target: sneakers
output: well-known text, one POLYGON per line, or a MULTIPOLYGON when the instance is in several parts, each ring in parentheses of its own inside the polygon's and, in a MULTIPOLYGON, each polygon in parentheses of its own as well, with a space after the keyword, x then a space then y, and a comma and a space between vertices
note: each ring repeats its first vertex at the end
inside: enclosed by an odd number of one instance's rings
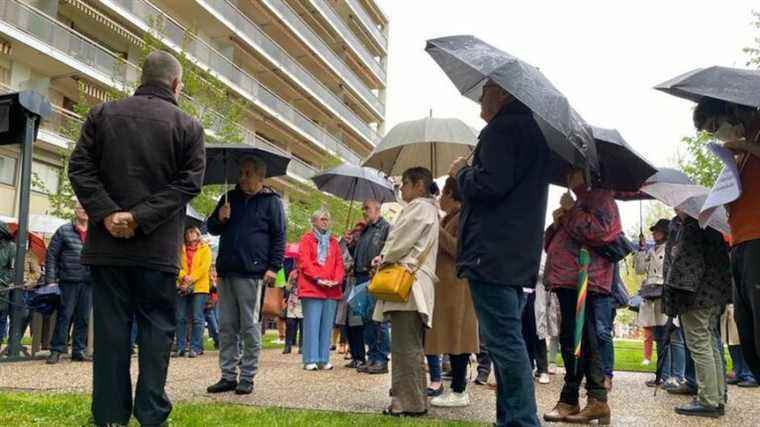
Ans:
POLYGON ((489 375, 485 373, 481 372, 479 372, 475 380, 474 381, 475 384, 479 385, 484 386, 487 384, 489 375))
POLYGON ((389 371, 387 362, 385 363, 377 363, 370 365, 367 369, 367 373, 371 375, 382 374, 387 374, 389 371))
POLYGON ((309 363, 304 366, 304 370, 309 371, 316 371, 319 369, 316 363, 309 363))
POLYGON ((71 357, 71 361, 78 362, 93 362, 92 358, 83 354, 73 354, 71 357))
POLYGON ((207 392, 212 394, 219 393, 227 392, 231 391, 236 390, 237 385, 238 385, 236 381, 221 379, 220 381, 212 385, 207 388, 207 392))
POLYGON ((555 375, 557 372, 557 367, 556 363, 550 363, 547 370, 549 375, 555 375))
POLYGON ((738 383, 738 387, 747 388, 756 388, 760 386, 755 380, 745 380, 738 383))
POLYGON ((649 363, 651 363, 649 359, 643 359, 641 363, 642 366, 647 366, 651 364, 649 363))
POLYGON ((345 365, 345 368, 356 369, 363 365, 365 362, 357 360, 352 360, 351 362, 345 365))
POLYGON ((319 367, 320 370, 333 370, 334 368, 334 367, 331 363, 327 363, 320 366, 319 367))
POLYGON ((46 361, 46 364, 50 364, 51 365, 60 363, 61 353, 54 351, 52 351, 48 357, 46 361))
POLYGON ((429 397, 438 397, 442 396, 444 392, 444 387, 442 383, 438 388, 433 389, 435 388, 428 387, 426 390, 426 395, 429 397))
POLYGON ((541 384, 549 384, 550 382, 550 378, 548 373, 542 373, 539 375, 538 382, 541 384))
POLYGON ((470 399, 468 394, 466 391, 461 393, 451 391, 442 395, 435 397, 431 400, 431 405, 438 407, 464 407, 470 405, 470 399))
POLYGON ((194 351, 190 351, 188 355, 189 358, 197 358, 199 355, 200 354, 194 351))
POLYGON ((252 393, 254 388, 253 382, 251 381, 245 380, 241 380, 235 389, 235 394, 240 395, 247 395, 252 393))

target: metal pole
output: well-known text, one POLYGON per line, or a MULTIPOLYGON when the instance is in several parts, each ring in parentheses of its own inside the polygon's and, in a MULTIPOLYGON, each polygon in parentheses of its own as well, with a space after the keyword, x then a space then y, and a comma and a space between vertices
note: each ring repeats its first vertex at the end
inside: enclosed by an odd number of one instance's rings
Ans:
MULTIPOLYGON (((30 202, 31 170, 36 116, 27 112, 26 119, 26 127, 22 150, 22 161, 21 178, 19 190, 19 209, 17 233, 17 251, 14 265, 15 275, 15 286, 22 286, 24 282, 24 275, 27 240, 29 208, 30 202)), ((8 358, 19 357, 21 350, 21 340, 23 335, 25 323, 23 319, 26 310, 22 307, 22 290, 13 290, 12 297, 11 326, 8 349, 8 358)))

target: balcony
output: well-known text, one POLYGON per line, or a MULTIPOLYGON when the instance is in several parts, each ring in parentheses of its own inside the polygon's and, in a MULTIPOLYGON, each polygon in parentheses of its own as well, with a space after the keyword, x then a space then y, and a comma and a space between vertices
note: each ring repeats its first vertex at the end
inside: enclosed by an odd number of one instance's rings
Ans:
POLYGON ((386 83, 386 72, 377 60, 371 55, 366 47, 359 41, 351 30, 347 26, 343 20, 327 1, 321 0, 309 0, 310 5, 321 14, 330 24, 337 33, 346 41, 348 45, 381 82, 386 83))
MULTIPOLYGON (((315 98, 330 109, 332 113, 340 118, 358 134, 368 141, 373 142, 379 139, 375 131, 344 104, 340 98, 316 79, 310 72, 305 69, 282 48, 272 40, 253 22, 226 0, 195 0, 198 4, 213 15, 238 37, 254 49, 261 53, 274 65, 305 89, 315 98)), ((382 117, 383 112, 378 111, 375 113, 382 117)))
POLYGON ((381 101, 356 74, 333 50, 329 48, 321 38, 317 36, 314 32, 298 15, 295 11, 282 0, 261 0, 261 3, 274 13, 291 28, 296 35, 318 55, 322 57, 323 61, 340 77, 346 81, 348 85, 354 92, 359 94, 363 100, 371 105, 377 111, 385 112, 385 106, 381 101))
POLYGON ((387 52, 388 44, 388 39, 384 32, 380 30, 371 17, 367 13, 358 0, 345 0, 352 13, 358 18, 358 20, 382 49, 382 50, 387 52))
POLYGON ((360 158, 333 135, 298 111, 265 87, 254 78, 242 70, 226 57, 203 41, 189 34, 185 29, 156 7, 144 0, 100 0, 103 5, 145 31, 154 31, 157 23, 160 30, 159 37, 163 43, 175 51, 183 53, 199 67, 207 70, 247 100, 318 146, 339 156, 350 162, 358 163, 360 158))

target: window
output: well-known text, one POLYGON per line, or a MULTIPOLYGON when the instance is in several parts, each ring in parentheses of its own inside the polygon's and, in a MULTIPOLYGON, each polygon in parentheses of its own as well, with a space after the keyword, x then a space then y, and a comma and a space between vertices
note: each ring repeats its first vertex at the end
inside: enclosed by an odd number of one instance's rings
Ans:
POLYGON ((16 165, 17 163, 15 158, 8 157, 4 156, 0 156, 0 184, 4 184, 12 186, 15 185, 16 171, 16 165))
POLYGON ((36 191, 48 194, 57 192, 59 185, 59 168, 51 165, 35 161, 32 161, 32 189, 36 191))

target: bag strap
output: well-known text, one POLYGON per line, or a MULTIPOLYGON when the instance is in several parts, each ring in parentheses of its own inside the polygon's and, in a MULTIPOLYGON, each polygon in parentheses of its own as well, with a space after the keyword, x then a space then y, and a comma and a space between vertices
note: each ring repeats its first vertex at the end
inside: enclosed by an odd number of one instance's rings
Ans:
POLYGON ((421 253, 419 258, 418 258, 416 267, 413 269, 412 273, 415 274, 420 270, 431 250, 433 245, 433 238, 421 253))

